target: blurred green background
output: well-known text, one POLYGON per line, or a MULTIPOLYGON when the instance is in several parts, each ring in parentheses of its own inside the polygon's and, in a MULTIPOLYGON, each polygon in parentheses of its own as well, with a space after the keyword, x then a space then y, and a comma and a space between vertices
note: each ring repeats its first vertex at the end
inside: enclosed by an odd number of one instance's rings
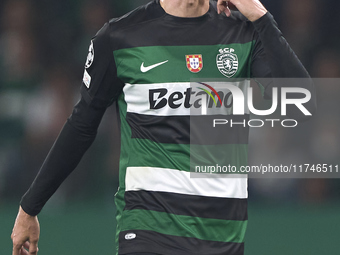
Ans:
MULTIPOLYGON (((78 98, 84 66, 91 37, 112 17, 117 17, 148 1, 136 0, 60 1, 42 0, 1 0, 0 5, 0 254, 11 254, 10 235, 21 197, 28 188, 78 98)), ((112 197, 117 190, 119 145, 114 107, 110 107, 103 120, 96 140, 77 168, 46 205, 39 217, 41 224, 40 254, 64 254, 114 254, 115 209, 112 197)), ((246 255, 293 255, 340 254, 340 244, 338 236, 340 228, 340 181, 327 179, 270 179, 262 180, 254 179, 249 182, 249 219, 246 246, 246 255)), ((339 109, 340 84, 338 79, 332 81, 333 85, 318 88, 319 111, 313 120, 291 131, 278 128, 272 129, 251 130, 250 141, 250 162, 254 164, 263 163, 280 164, 290 162, 340 164, 340 118, 339 109)), ((263 0, 264 4, 275 17, 286 38, 312 76, 322 78, 340 78, 340 17, 338 13, 340 2, 333 0, 318 1, 314 0, 263 0)))
MULTIPOLYGON (((246 250, 245 254, 266 255, 302 255, 339 254, 339 228, 340 224, 339 215, 340 206, 328 205, 319 206, 311 205, 306 206, 302 205, 289 206, 278 204, 259 204, 250 203, 249 212, 249 220, 245 246, 246 250)), ((45 210, 39 216, 41 227, 41 236, 39 244, 39 254, 57 255, 64 254, 114 254, 114 231, 115 227, 114 212, 114 206, 93 201, 85 204, 70 204, 61 211, 45 210)), ((11 241, 9 237, 18 206, 10 205, 0 212, 1 222, 0 236, 1 240, 1 254, 11 254, 11 241)))

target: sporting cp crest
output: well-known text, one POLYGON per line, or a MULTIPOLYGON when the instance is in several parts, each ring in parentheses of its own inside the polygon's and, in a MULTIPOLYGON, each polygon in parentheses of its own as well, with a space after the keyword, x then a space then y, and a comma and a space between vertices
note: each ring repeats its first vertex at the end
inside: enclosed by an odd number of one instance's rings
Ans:
POLYGON ((188 70, 194 73, 197 73, 201 71, 203 67, 203 64, 202 55, 198 54, 200 55, 186 55, 186 62, 188 70))
POLYGON ((238 58, 236 54, 235 53, 234 54, 235 50, 231 48, 224 48, 226 49, 221 49, 219 50, 220 54, 217 55, 217 66, 220 72, 225 76, 229 78, 230 78, 235 75, 238 69, 238 58))

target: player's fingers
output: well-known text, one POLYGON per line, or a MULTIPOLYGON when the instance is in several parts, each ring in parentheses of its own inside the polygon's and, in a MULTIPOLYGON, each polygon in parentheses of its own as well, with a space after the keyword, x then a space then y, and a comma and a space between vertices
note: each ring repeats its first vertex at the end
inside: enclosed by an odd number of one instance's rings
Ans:
POLYGON ((12 255, 20 255, 21 253, 20 252, 21 248, 17 249, 14 247, 13 248, 12 255))
POLYGON ((38 251, 38 241, 36 240, 34 240, 30 242, 29 249, 29 253, 27 254, 32 255, 37 255, 38 251))
POLYGON ((229 7, 226 7, 224 11, 224 12, 228 18, 229 17, 231 16, 231 9, 230 11, 229 7))
POLYGON ((16 247, 15 247, 14 243, 13 246, 12 255, 20 255, 20 252, 19 254, 21 247, 20 248, 16 247))
POLYGON ((19 255, 21 254, 20 251, 23 245, 23 243, 17 241, 13 234, 12 233, 13 248, 12 255, 19 255))
POLYGON ((27 241, 26 241, 23 246, 25 248, 28 250, 29 248, 30 243, 27 241))
POLYGON ((27 250, 23 247, 20 249, 20 255, 28 255, 29 254, 27 250))
POLYGON ((218 14, 223 13, 221 12, 225 12, 226 7, 227 9, 228 3, 227 4, 228 0, 218 0, 217 5, 217 10, 218 14))

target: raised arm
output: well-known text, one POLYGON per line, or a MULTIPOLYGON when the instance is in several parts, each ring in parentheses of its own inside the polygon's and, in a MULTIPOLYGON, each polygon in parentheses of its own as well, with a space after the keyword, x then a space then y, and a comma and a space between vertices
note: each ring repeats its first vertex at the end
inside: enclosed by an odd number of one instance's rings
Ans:
MULTIPOLYGON (((242 14, 251 21, 256 31, 256 42, 253 54, 252 67, 252 77, 256 78, 259 83, 263 86, 265 98, 271 98, 272 87, 298 87, 308 90, 311 94, 311 99, 304 105, 312 115, 316 110, 316 94, 314 85, 310 76, 284 37, 272 15, 266 10, 259 0, 218 0, 217 7, 219 13, 224 12, 228 17, 232 14, 228 7, 229 2, 235 5, 242 14), (278 78, 300 78, 298 79, 290 80, 289 83, 284 80, 278 80, 278 78)), ((293 107, 288 107, 288 115, 295 119, 302 120, 306 118, 300 111, 293 107)), ((291 93, 291 98, 298 98, 302 95, 291 93)))

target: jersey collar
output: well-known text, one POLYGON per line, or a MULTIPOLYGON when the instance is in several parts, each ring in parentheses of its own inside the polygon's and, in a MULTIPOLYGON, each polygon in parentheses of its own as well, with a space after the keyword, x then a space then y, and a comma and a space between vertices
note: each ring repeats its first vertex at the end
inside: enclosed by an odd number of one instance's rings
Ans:
POLYGON ((191 18, 183 17, 179 17, 171 15, 165 12, 163 8, 161 7, 160 0, 155 0, 159 10, 158 11, 163 14, 163 15, 165 19, 166 20, 182 24, 193 23, 199 23, 203 22, 207 20, 212 16, 212 12, 214 11, 212 6, 211 3, 209 9, 207 13, 201 16, 197 17, 189 17, 191 18))

